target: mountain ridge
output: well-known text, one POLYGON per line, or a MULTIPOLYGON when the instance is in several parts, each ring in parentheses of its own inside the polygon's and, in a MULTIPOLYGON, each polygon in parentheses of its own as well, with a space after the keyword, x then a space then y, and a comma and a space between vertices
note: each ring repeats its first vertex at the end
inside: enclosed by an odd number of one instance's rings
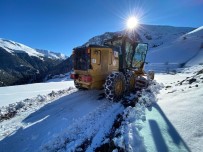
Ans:
POLYGON ((53 59, 58 59, 63 60, 67 58, 67 56, 61 53, 58 53, 53 51, 42 49, 35 49, 28 46, 24 44, 10 40, 2 38, 0 38, 0 46, 10 53, 18 53, 23 52, 27 53, 31 56, 36 56, 40 58, 43 57, 47 57, 53 59))

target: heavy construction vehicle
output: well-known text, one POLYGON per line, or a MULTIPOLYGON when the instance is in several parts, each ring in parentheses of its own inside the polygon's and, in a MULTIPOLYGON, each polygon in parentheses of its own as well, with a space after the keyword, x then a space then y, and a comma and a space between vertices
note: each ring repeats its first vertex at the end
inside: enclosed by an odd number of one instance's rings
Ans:
MULTIPOLYGON (((148 44, 144 43, 139 43, 133 40, 126 36, 118 36, 105 41, 104 45, 91 45, 79 47, 73 49, 73 61, 74 71, 71 75, 71 78, 74 79, 75 87, 79 89, 81 88, 92 89, 100 89, 104 88, 106 98, 112 101, 117 101, 121 99, 125 93, 128 93, 135 90, 136 86, 139 87, 143 87, 147 85, 146 81, 142 81, 141 76, 146 75, 143 69, 144 67, 145 60, 148 49, 148 44)), ((151 71, 148 75, 148 78, 153 79, 155 74, 151 71)))

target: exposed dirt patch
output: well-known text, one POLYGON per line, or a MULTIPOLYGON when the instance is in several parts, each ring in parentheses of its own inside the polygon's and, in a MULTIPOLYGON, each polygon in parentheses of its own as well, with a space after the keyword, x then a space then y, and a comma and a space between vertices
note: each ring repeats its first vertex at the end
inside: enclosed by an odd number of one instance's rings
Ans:
POLYGON ((119 148, 121 147, 116 147, 114 143, 113 138, 119 136, 119 134, 116 134, 115 131, 121 126, 123 119, 123 115, 119 114, 114 122, 113 127, 112 125, 111 132, 110 131, 109 135, 106 136, 106 139, 109 141, 105 143, 95 149, 95 152, 111 152, 115 149, 118 149, 119 152, 124 152, 124 149, 119 148))
POLYGON ((195 78, 192 78, 188 80, 189 84, 191 84, 197 81, 196 80, 195 78))
POLYGON ((203 74, 203 69, 199 71, 198 70, 197 75, 203 74))
POLYGON ((4 121, 2 120, 7 120, 14 117, 17 113, 17 111, 13 111, 13 112, 6 113, 5 115, 1 115, 0 118, 0 122, 4 121))

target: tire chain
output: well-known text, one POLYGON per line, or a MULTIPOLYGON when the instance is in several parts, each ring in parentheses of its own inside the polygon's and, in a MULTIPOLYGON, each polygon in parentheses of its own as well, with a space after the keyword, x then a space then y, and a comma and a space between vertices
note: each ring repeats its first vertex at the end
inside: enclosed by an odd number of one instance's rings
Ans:
POLYGON ((110 100, 111 101, 116 101, 120 99, 124 94, 125 90, 125 87, 123 93, 123 94, 117 97, 115 95, 114 84, 116 83, 116 79, 120 79, 124 82, 124 86, 125 86, 126 82, 124 75, 121 73, 116 72, 111 74, 107 77, 104 87, 105 87, 105 94, 106 98, 110 100))

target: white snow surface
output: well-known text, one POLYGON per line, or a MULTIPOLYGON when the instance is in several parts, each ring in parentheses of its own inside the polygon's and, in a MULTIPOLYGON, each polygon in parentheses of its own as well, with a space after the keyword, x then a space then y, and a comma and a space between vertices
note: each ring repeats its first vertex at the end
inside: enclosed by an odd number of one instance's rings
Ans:
MULTIPOLYGON (((136 107, 127 107, 126 109, 119 103, 113 103, 106 100, 107 99, 98 100, 99 95, 102 91, 93 90, 89 91, 79 91, 73 87, 73 81, 53 82, 61 84, 63 83, 67 85, 67 91, 55 91, 48 95, 49 91, 46 95, 37 95, 34 97, 21 101, 27 105, 18 110, 17 114, 13 118, 0 122, 0 151, 4 152, 15 151, 80 151, 84 151, 79 146, 83 143, 91 141, 86 150, 87 151, 92 151, 101 144, 110 131, 111 128, 117 115, 123 113, 124 119, 121 126, 116 132, 120 132, 121 135, 113 139, 116 145, 123 148, 127 151, 188 151, 201 152, 203 148, 203 134, 202 130, 203 126, 203 93, 203 66, 200 65, 187 68, 174 75, 166 74, 157 74, 155 78, 156 79, 148 89, 143 91, 136 107), (25 103, 30 100, 29 104, 25 103)), ((32 89, 37 91, 40 87, 32 86, 32 89)), ((17 91, 21 89, 16 88, 12 90, 17 91)), ((14 96, 10 95, 11 100, 14 96)), ((50 83, 44 83, 45 86, 50 83)), ((53 89, 56 84, 51 87, 53 89)))
MULTIPOLYGON (((203 73, 199 75, 195 76, 196 69, 203 69, 203 65, 198 67, 193 67, 193 69, 188 69, 186 73, 174 75, 157 75, 157 81, 164 83, 165 86, 172 86, 166 90, 164 88, 161 92, 157 97, 158 103, 154 105, 151 112, 147 110, 146 117, 150 120, 154 120, 153 124, 149 122, 149 123, 144 126, 149 127, 155 127, 152 129, 156 130, 160 128, 160 133, 164 140, 162 144, 166 147, 161 147, 163 151, 168 150, 172 151, 176 151, 170 143, 175 144, 181 147, 182 151, 188 151, 190 150, 196 152, 201 152, 203 148, 203 129, 202 131, 203 125, 203 73), (187 79, 195 78, 197 80, 193 83, 189 85, 188 81, 184 81, 182 85, 178 85, 179 81, 186 79, 187 77, 191 77, 187 79)), ((154 136, 150 136, 146 140, 146 145, 150 140, 154 140, 160 142, 154 138, 158 136, 151 134, 154 136)), ((145 130, 143 128, 143 134, 146 134, 145 130)), ((148 146, 150 151, 152 147, 148 146)), ((148 135, 151 135, 150 131, 148 135)))
POLYGON ((187 151, 201 152, 203 148, 203 129, 203 117, 203 66, 193 66, 195 67, 184 69, 182 72, 175 75, 164 74, 160 74, 156 75, 156 81, 160 83, 158 86, 159 87, 165 86, 159 93, 158 87, 152 85, 149 89, 153 92, 153 94, 146 90, 147 91, 142 92, 142 95, 138 103, 135 108, 129 107, 124 111, 125 120, 122 125, 117 131, 121 133, 121 136, 114 138, 114 142, 115 142, 117 146, 124 148, 128 151, 145 151, 149 152, 160 151, 178 151, 189 152, 187 151), (191 79, 196 79, 192 84, 191 79), (202 70, 198 75, 197 76, 197 72, 201 70, 202 70), (152 107, 147 106, 153 103, 152 107))
POLYGON ((186 35, 193 36, 197 36, 202 37, 203 33, 203 26, 202 26, 198 28, 186 34, 186 35))
POLYGON ((91 146, 87 150, 91 151, 100 144, 105 134, 109 132, 117 114, 121 113, 123 109, 123 105, 116 103, 112 103, 106 100, 97 100, 99 91, 81 91, 56 99, 43 106, 31 106, 27 111, 22 111, 15 117, 11 119, 1 122, 0 127, 0 147, 2 147, 1 151, 59 151, 70 151, 75 149, 82 143, 86 140, 93 138, 91 146), (9 144, 14 143, 12 147, 9 144))

